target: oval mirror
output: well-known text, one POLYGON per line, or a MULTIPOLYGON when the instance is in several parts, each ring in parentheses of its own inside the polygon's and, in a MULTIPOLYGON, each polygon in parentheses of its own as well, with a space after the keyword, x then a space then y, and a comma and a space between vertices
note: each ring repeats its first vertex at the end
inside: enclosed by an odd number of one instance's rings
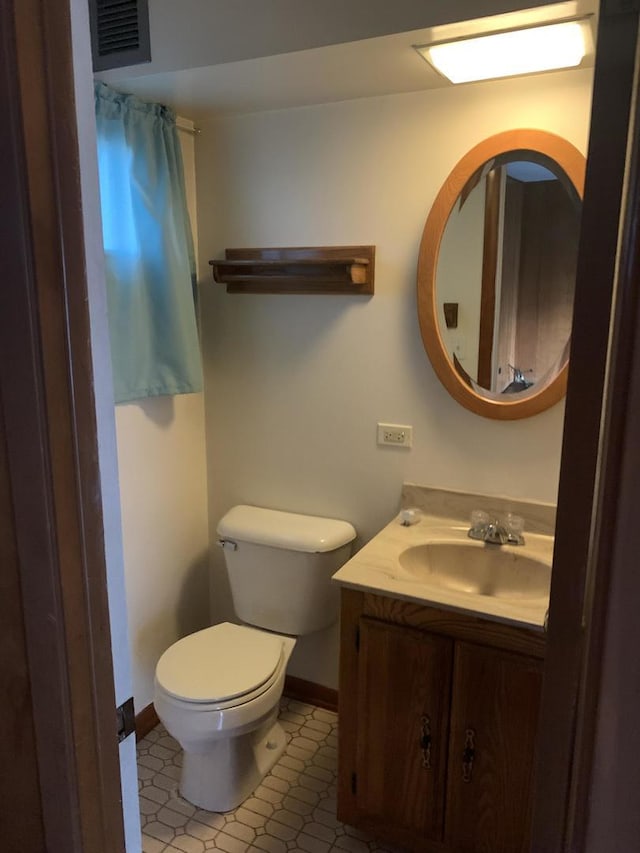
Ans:
POLYGON ((442 186, 425 224, 418 262, 418 311, 423 344, 439 378, 455 399, 473 412, 490 418, 513 419, 531 416, 557 403, 566 391, 568 360, 585 164, 585 158, 572 144, 557 136, 540 130, 515 130, 493 136, 474 147, 460 161, 442 186))

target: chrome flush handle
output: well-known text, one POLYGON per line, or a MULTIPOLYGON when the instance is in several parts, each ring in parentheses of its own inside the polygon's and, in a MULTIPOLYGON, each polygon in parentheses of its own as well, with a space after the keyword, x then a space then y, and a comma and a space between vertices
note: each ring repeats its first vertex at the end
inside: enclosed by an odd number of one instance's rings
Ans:
POLYGON ((231 540, 223 539, 217 539, 217 545, 222 548, 226 550, 236 551, 238 547, 237 543, 231 540))

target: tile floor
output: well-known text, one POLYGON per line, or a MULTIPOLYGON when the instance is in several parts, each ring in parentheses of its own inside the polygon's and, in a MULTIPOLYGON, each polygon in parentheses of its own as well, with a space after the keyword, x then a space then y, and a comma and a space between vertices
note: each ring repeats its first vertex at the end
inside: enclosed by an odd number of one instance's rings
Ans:
POLYGON ((209 850, 221 850, 233 853, 256 851, 263 853, 330 853, 363 853, 394 850, 369 839, 356 830, 339 822, 336 817, 337 714, 282 697, 280 719, 287 733, 288 745, 284 754, 252 796, 233 812, 220 814, 198 809, 180 797, 177 790, 182 756, 178 745, 160 725, 138 744, 138 766, 143 853, 204 853, 209 850))

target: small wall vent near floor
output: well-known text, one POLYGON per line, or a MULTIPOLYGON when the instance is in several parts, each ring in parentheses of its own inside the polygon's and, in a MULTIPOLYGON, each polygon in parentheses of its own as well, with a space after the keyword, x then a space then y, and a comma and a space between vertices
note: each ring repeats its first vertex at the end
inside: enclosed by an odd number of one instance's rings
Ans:
POLYGON ((148 0, 89 0, 92 45, 93 67, 96 72, 151 61, 149 25, 148 0))

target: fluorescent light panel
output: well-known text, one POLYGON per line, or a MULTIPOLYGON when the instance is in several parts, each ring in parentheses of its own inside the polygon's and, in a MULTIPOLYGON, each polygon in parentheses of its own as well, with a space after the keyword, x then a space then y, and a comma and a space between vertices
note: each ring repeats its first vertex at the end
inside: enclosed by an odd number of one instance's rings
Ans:
POLYGON ((586 54, 585 28, 586 20, 557 23, 498 33, 417 47, 418 52, 442 74, 454 83, 460 83, 533 73, 578 66, 586 54))

